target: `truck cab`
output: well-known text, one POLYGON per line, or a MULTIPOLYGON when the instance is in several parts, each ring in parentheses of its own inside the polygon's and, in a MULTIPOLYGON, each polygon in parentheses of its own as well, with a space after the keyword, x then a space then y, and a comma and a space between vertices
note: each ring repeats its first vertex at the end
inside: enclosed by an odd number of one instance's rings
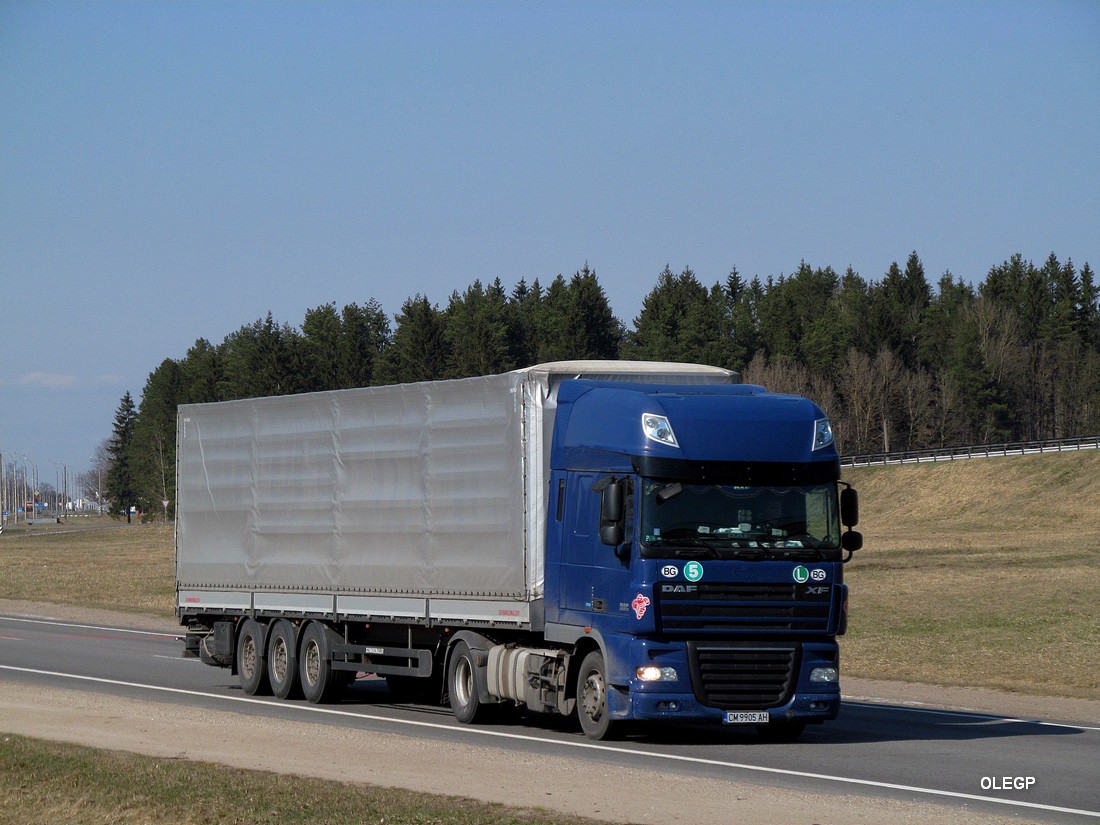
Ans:
POLYGON ((840 704, 837 636, 845 631, 847 600, 842 564, 862 542, 852 529, 858 517, 854 492, 840 484, 839 458, 826 415, 811 401, 745 384, 668 386, 579 379, 559 384, 550 461, 550 512, 547 517, 545 631, 547 641, 576 646, 576 702, 581 725, 590 736, 602 739, 619 720, 716 722, 757 727, 766 735, 787 738, 798 735, 806 724, 835 718, 840 704))

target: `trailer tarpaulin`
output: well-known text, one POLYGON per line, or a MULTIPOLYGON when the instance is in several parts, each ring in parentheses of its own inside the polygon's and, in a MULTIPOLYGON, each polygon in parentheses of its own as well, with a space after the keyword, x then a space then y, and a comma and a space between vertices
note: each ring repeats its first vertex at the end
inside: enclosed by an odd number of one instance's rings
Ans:
POLYGON ((541 577, 527 575, 521 374, 512 373, 490 377, 326 392, 180 407, 178 430, 178 472, 177 575, 181 587, 221 587, 522 598, 541 592, 541 577))

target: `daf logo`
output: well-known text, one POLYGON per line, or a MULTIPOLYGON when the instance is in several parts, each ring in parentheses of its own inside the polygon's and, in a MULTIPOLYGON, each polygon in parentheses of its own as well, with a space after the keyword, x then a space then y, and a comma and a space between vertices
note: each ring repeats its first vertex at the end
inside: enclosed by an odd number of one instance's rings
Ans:
POLYGON ((694 585, 674 584, 661 584, 661 591, 667 593, 693 593, 698 591, 698 586, 694 585))

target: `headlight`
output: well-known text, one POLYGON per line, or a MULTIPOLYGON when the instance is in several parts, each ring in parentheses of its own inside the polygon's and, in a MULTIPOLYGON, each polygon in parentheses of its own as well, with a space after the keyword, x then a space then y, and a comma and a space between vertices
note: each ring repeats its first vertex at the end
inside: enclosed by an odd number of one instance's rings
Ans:
POLYGON ((812 669, 810 676, 810 681, 815 683, 824 684, 837 684, 839 677, 838 669, 834 667, 819 667, 812 669))
POLYGON ((637 668, 636 675, 639 680, 647 682, 666 681, 678 681, 678 676, 675 668, 669 667, 662 667, 655 665, 642 666, 637 668))
POLYGON ((652 414, 643 414, 642 419, 643 430, 647 438, 669 446, 678 447, 678 443, 667 416, 652 414))

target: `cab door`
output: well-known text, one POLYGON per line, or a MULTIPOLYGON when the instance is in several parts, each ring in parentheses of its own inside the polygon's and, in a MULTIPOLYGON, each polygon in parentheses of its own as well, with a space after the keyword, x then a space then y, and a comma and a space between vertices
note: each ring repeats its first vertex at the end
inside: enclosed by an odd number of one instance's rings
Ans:
MULTIPOLYGON (((562 609, 561 620, 565 624, 606 625, 607 619, 601 621, 600 617, 623 617, 631 611, 630 603, 634 597, 628 593, 631 580, 629 557, 625 561, 616 556, 615 549, 600 542, 601 489, 609 474, 580 471, 569 473, 566 484, 561 541, 561 561, 559 583, 559 603, 562 609)), ((628 523, 627 530, 628 542, 633 531, 628 523)))

